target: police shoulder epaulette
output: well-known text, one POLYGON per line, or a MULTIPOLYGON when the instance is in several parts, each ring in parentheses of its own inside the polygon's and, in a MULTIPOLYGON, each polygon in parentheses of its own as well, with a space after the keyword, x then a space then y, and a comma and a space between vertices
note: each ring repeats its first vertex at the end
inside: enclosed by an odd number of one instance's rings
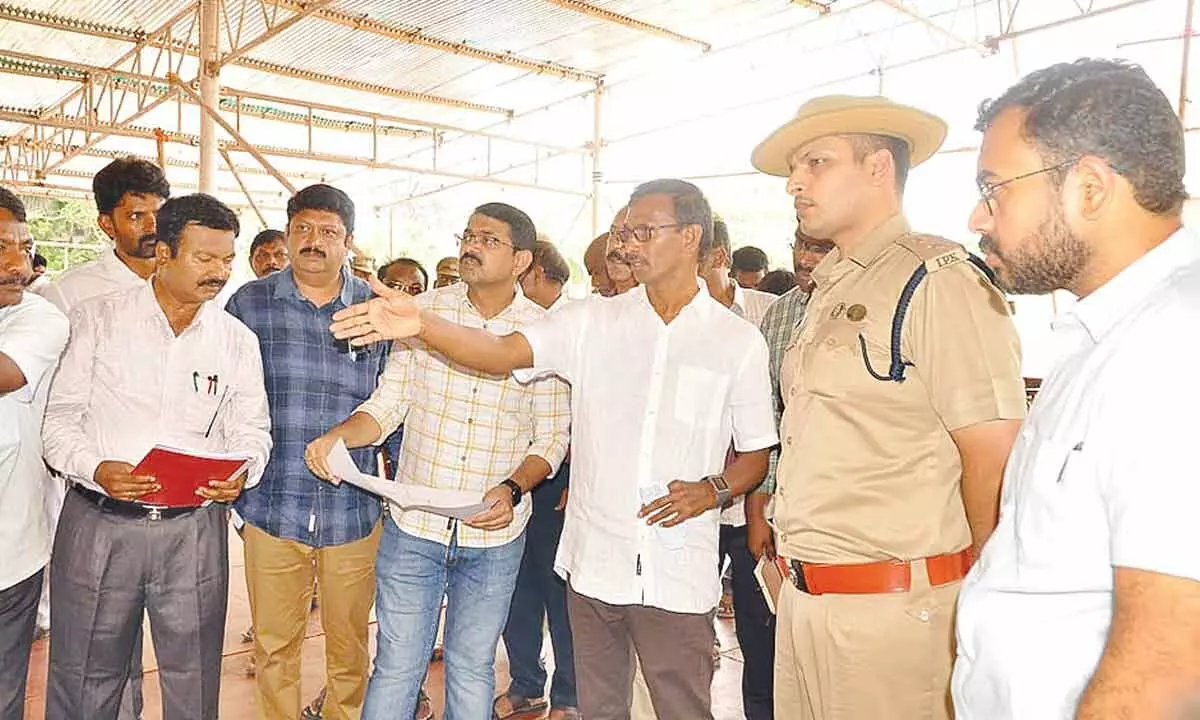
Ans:
POLYGON ((932 235, 910 234, 896 242, 917 257, 924 265, 927 272, 933 272, 969 259, 969 253, 960 245, 951 241, 932 235))

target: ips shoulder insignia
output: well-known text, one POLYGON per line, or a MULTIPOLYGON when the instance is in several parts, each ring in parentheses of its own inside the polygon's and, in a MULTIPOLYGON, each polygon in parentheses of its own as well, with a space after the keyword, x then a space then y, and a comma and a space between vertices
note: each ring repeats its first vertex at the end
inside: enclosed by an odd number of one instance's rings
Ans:
POLYGON ((926 272, 932 272, 969 260, 969 254, 962 246, 946 239, 931 235, 911 234, 898 241, 898 244, 910 252, 924 265, 926 272))

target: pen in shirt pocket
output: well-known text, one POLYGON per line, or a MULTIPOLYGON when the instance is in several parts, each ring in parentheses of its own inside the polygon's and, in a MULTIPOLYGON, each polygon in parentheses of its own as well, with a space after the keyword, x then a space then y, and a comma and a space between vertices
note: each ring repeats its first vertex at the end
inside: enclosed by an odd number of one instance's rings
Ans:
POLYGON ((1072 454, 1083 451, 1084 442, 1078 441, 1072 448, 1071 452, 1066 456, 1060 469, 1056 480, 1060 485, 1063 481, 1066 470, 1071 461, 1072 454))
POLYGON ((212 417, 204 435, 205 438, 209 438, 212 430, 215 424, 215 421, 222 407, 229 389, 227 384, 220 396, 212 417))

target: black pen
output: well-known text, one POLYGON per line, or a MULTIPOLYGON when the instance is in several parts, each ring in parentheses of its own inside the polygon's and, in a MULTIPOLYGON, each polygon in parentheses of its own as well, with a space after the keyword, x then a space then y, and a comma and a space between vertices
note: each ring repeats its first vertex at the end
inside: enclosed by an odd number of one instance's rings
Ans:
POLYGON ((227 384, 223 392, 222 393, 214 412, 213 416, 204 435, 205 438, 209 438, 211 431, 213 428, 216 419, 222 406, 229 388, 227 384))

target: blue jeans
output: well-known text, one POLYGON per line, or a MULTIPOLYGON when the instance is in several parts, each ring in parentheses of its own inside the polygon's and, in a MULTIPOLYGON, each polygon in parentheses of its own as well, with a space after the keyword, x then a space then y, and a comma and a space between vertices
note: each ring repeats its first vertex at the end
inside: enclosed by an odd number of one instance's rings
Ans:
POLYGON ((495 689, 494 664, 498 640, 505 623, 525 544, 525 534, 504 545, 491 548, 461 548, 454 533, 449 546, 406 534, 388 517, 376 562, 377 653, 362 712, 362 720, 389 720, 412 717, 436 637, 443 594, 448 598, 444 639, 446 707, 444 720, 490 720, 495 689))
POLYGON ((554 573, 554 560, 564 524, 564 511, 555 509, 568 480, 569 466, 564 462, 555 476, 539 485, 529 494, 534 506, 527 532, 527 543, 503 636, 509 661, 512 681, 508 692, 527 698, 541 698, 545 691, 547 674, 542 657, 544 624, 548 623, 553 648, 555 669, 550 694, 552 707, 573 707, 577 705, 572 638, 567 615, 565 582, 554 573))

